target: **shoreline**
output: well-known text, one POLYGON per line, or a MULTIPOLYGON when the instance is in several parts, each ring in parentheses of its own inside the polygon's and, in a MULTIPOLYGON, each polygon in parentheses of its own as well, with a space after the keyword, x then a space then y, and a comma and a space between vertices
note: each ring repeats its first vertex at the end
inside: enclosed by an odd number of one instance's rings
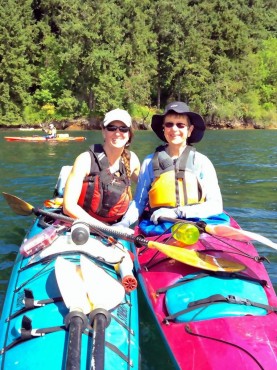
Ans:
MULTIPOLYGON (((48 126, 52 122, 58 131, 84 131, 101 130, 101 119, 95 119, 90 120, 84 119, 80 119, 59 121, 53 121, 42 124, 44 126, 48 126)), ((209 121, 206 125, 206 130, 277 130, 277 124, 269 124, 264 126, 251 122, 246 123, 237 121, 221 121, 223 122, 210 124, 209 121)), ((22 124, 8 125, 0 124, 0 131, 19 131, 26 132, 43 131, 41 125, 41 124, 22 124)), ((147 130, 151 130, 150 124, 140 121, 133 120, 133 128, 140 131, 147 130)))

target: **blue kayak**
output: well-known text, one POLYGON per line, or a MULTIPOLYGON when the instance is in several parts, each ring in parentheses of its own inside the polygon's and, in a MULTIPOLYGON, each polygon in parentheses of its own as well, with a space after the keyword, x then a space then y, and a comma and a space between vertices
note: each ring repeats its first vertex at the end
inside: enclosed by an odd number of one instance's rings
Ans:
MULTIPOLYGON (((89 234, 88 241, 73 243, 70 226, 39 215, 35 220, 21 247, 22 254, 18 253, 10 279, 2 312, 0 340, 0 368, 6 370, 59 369, 135 369, 139 369, 139 343, 137 291, 132 288, 125 290, 122 284, 123 278, 130 277, 130 243, 125 241, 112 241, 103 235, 89 234), (48 246, 44 245, 41 237, 55 227, 56 233, 48 246), (40 243, 40 250, 36 250, 36 243, 40 243), (126 266, 121 267, 123 260, 126 266)), ((77 237, 83 237, 82 232, 77 237)))

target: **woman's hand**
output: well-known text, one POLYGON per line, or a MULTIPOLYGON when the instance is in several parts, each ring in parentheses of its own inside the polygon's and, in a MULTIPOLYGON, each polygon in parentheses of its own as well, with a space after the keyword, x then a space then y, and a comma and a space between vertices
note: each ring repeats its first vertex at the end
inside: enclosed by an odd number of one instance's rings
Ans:
POLYGON ((178 209, 176 208, 161 208, 153 212, 150 219, 156 226, 158 224, 159 220, 160 217, 164 217, 174 219, 178 218, 178 209))

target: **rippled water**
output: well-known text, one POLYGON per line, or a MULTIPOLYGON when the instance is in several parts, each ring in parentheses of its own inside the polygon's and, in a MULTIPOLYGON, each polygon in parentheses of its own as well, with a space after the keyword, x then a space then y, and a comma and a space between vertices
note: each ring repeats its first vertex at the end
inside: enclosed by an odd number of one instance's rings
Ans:
MULTIPOLYGON (((276 195, 277 181, 277 131, 248 130, 250 131, 207 131, 203 142, 197 144, 197 149, 208 156, 212 161, 216 168, 223 196, 225 210, 235 218, 244 229, 259 233, 277 242, 276 228, 277 210, 277 199, 276 195)), ((4 141, 3 136, 21 136, 22 132, 2 132, 0 134, 1 145, 0 150, 1 157, 0 172, 0 190, 16 195, 34 205, 41 205, 44 200, 51 197, 60 169, 64 165, 72 164, 76 156, 93 143, 101 142, 102 137, 100 132, 72 132, 73 136, 86 135, 87 141, 83 142, 54 144, 48 143, 9 143, 4 141)), ((0 218, 1 222, 0 235, 0 306, 3 301, 9 277, 17 251, 27 229, 32 223, 32 216, 28 217, 17 216, 9 208, 5 201, 1 198, 0 218)), ((146 305, 141 292, 139 292, 140 304, 140 321, 142 364, 142 370, 171 369, 171 364, 165 348, 158 334, 157 329, 146 305)), ((132 148, 142 160, 151 151, 160 143, 152 132, 137 132, 132 148)), ((271 263, 266 266, 273 283, 277 291, 277 252, 260 244, 256 243, 259 253, 269 258, 271 263)), ((23 133, 26 137, 30 133, 23 133)))

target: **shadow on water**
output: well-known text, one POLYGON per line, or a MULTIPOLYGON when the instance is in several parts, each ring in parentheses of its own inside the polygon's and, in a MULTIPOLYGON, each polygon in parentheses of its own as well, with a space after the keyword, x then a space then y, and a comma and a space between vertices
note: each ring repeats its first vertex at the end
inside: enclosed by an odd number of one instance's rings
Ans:
MULTIPOLYGON (((277 215, 276 192, 277 183, 276 174, 277 131, 257 131, 207 131, 204 140, 196 145, 198 150, 209 157, 214 164, 216 168, 223 196, 225 210, 238 220, 242 228, 262 234, 276 242, 276 223, 277 215)), ((102 142, 102 135, 100 131, 79 132, 71 132, 72 136, 86 136, 87 140, 83 142, 61 143, 57 144, 45 143, 9 143, 4 141, 3 136, 10 136, 10 132, 1 131, 0 136, 1 145, 0 152, 2 160, 0 166, 1 173, 0 180, 0 190, 16 195, 34 205, 41 205, 45 199, 49 199, 52 195, 60 169, 64 165, 72 165, 77 155, 86 150, 93 143, 102 142)), ((0 306, 3 301, 8 281, 16 254, 26 232, 32 223, 34 216, 26 217, 15 215, 1 197, 0 217, 1 221, 0 236, 0 306)), ((172 364, 144 299, 139 290, 140 306, 140 320, 142 363, 142 370, 173 369, 172 364)), ((137 154, 141 160, 161 143, 152 132, 141 131, 137 133, 131 147, 137 154)), ((271 264, 266 266, 276 290, 277 288, 277 257, 276 252, 257 243, 257 250, 271 260, 271 264)), ((13 132, 14 136, 22 134, 13 132)))

